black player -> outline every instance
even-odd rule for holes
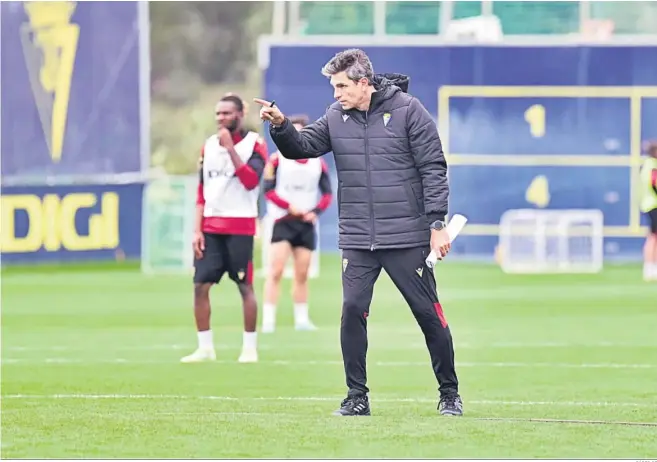
[[[198,188],[195,230],[193,249],[195,254],[194,295],[194,310],[198,336],[198,349],[192,354],[181,359],[182,362],[198,362],[216,359],[210,322],[211,315],[209,293],[213,284],[219,283],[225,273],[237,284],[243,301],[244,323],[243,346],[239,362],[256,362],[258,358],[256,336],[257,304],[253,288],[253,249],[258,213],[257,206],[260,180],[264,170],[267,156],[265,143],[257,133],[244,130],[242,124],[244,109],[242,100],[234,95],[226,95],[215,105],[215,114],[218,132],[207,139],[202,149],[200,165],[200,179]]]

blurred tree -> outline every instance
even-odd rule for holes
[[[182,102],[197,91],[199,85],[229,82],[243,82],[249,75],[254,64],[258,36],[270,32],[272,5],[268,2],[241,2],[237,1],[215,2],[193,2],[150,2],[151,38],[151,74],[154,96],[162,96],[176,102]]]
[[[236,92],[247,101],[258,94],[260,73],[256,61],[258,36],[271,33],[272,4],[268,2],[245,2],[224,1],[220,2],[150,2],[151,40],[151,70],[152,94],[151,117],[151,167],[163,169],[172,174],[188,174],[196,171],[200,147],[206,138],[216,131],[213,112],[215,102],[228,91]],[[261,128],[256,111],[249,111],[247,117],[249,125],[257,129]]]

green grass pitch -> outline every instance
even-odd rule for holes
[[[599,275],[510,276],[491,265],[444,262],[437,269],[441,298],[455,340],[457,364],[466,414],[463,418],[440,417],[436,411],[436,386],[422,336],[409,310],[384,272],[377,285],[369,319],[368,372],[373,416],[341,419],[330,415],[345,395],[339,340],[341,264],[336,254],[323,256],[321,278],[311,281],[311,316],[321,329],[316,332],[294,332],[288,280],[284,284],[276,334],[259,335],[260,363],[237,364],[241,341],[241,310],[237,291],[227,279],[212,290],[213,324],[219,361],[205,364],[179,364],[179,358],[196,348],[190,276],[145,277],[133,266],[4,270],[2,280],[2,456],[6,458],[417,458],[653,458],[657,456],[657,315],[657,285],[642,283],[639,265],[609,266]],[[642,426],[622,423],[654,423]]]

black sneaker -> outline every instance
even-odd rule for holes
[[[451,395],[441,396],[438,406],[438,410],[441,415],[463,416],[463,405],[461,397],[457,394],[449,394]]]
[[[348,397],[342,401],[340,409],[333,412],[333,415],[342,416],[370,416],[370,408],[368,398],[367,396],[357,396],[355,397]]]

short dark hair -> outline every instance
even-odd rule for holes
[[[243,112],[244,108],[244,103],[242,99],[237,95],[233,93],[226,93],[220,100],[220,101],[227,102],[232,102],[236,107],[239,112]]]
[[[352,81],[356,82],[362,78],[367,78],[371,85],[373,82],[374,73],[372,64],[366,53],[362,50],[353,48],[345,50],[336,54],[322,69],[322,73],[326,78],[341,72],[346,72],[347,77]]]
[[[294,125],[295,124],[302,125],[300,126],[304,127],[309,124],[309,118],[307,115],[303,114],[298,114],[300,115],[293,115],[289,117],[290,122]]]

